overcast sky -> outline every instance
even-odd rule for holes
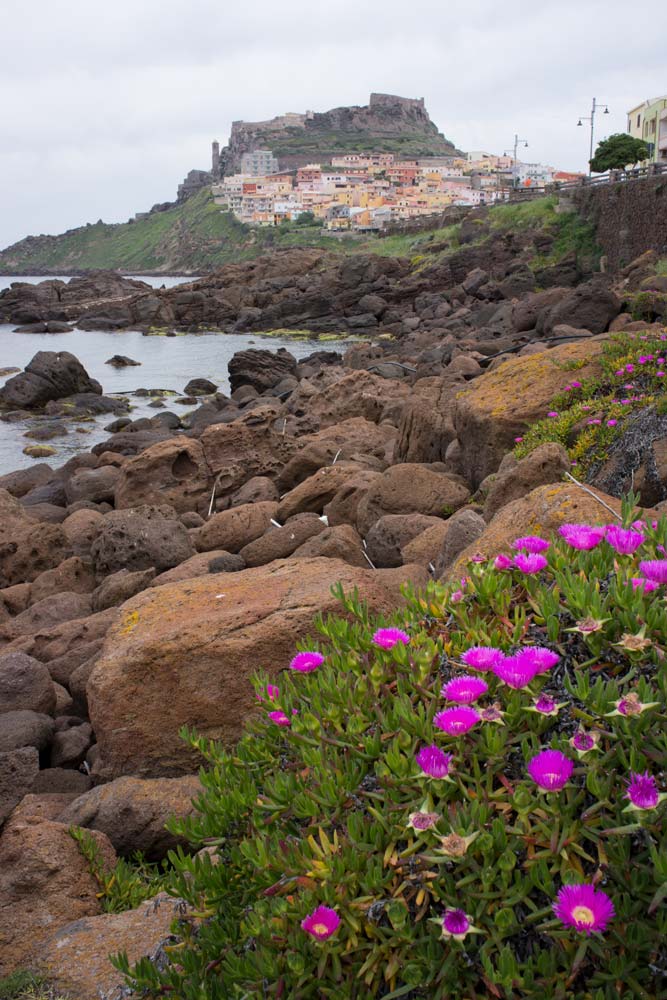
[[[409,0],[188,0],[2,0],[0,7],[0,248],[28,234],[56,233],[100,218],[114,223],[175,196],[177,184],[191,167],[209,167],[211,139],[226,141],[232,119],[265,119],[285,111],[322,110],[346,104],[366,104],[371,90],[424,98],[433,121],[460,148],[500,152],[512,145],[515,132],[530,142],[523,158],[573,170],[586,168],[589,132],[576,126],[578,115],[589,114],[593,95],[609,104],[611,114],[599,118],[597,138],[625,129],[627,110],[644,99],[667,93],[667,4],[662,0],[512,0]]]

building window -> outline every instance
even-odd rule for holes
[[[638,114],[637,117],[637,127],[639,127],[641,122],[641,114]]]

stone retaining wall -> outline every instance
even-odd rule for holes
[[[655,177],[635,180],[595,187],[583,187],[567,194],[583,217],[593,222],[596,228],[598,241],[608,259],[608,270],[617,271],[647,250],[654,249],[667,255],[667,174]]]

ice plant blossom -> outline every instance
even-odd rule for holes
[[[659,703],[655,702],[643,703],[635,692],[632,692],[616,701],[614,710],[606,715],[610,717],[618,715],[629,717],[639,715],[644,711],[648,709],[657,707]]]
[[[301,922],[302,929],[316,939],[322,941],[326,940],[333,935],[338,928],[341,922],[340,918],[334,909],[322,905],[317,908]]]
[[[558,527],[558,532],[565,541],[574,548],[578,550],[587,551],[596,547],[606,535],[606,527],[602,526],[591,526],[583,524],[565,524]]]
[[[524,551],[530,553],[541,553],[547,550],[550,546],[550,542],[539,536],[523,536],[512,541],[512,548],[518,551]]]
[[[417,832],[420,832],[428,830],[435,826],[440,818],[439,813],[432,813],[419,811],[410,814],[408,825]]]
[[[483,680],[475,675],[465,675],[461,675],[452,679],[444,685],[441,691],[442,696],[451,701],[461,704],[469,704],[477,700],[488,691],[488,684]]]
[[[610,898],[601,890],[596,889],[593,884],[584,883],[576,885],[568,885],[562,887],[553,906],[554,914],[563,924],[587,935],[593,932],[603,932],[610,921],[615,915],[614,905]]]
[[[461,661],[471,668],[483,672],[493,670],[495,665],[505,659],[505,657],[502,651],[492,647],[488,647],[474,646],[465,651],[461,656]]]
[[[451,736],[458,736],[463,735],[470,731],[480,720],[480,715],[476,710],[467,706],[459,706],[461,707],[446,709],[438,713],[433,720],[435,726]]]
[[[277,710],[268,713],[268,718],[275,724],[282,727],[291,727],[291,720],[282,710]]]
[[[630,529],[625,529],[615,524],[607,526],[606,535],[606,540],[617,553],[623,555],[631,555],[642,545],[646,537],[643,532]]]
[[[573,762],[558,750],[543,750],[530,760],[528,764],[528,772],[530,776],[541,789],[548,792],[559,791],[563,788],[571,776],[574,768]]]
[[[435,745],[430,745],[421,749],[417,754],[415,759],[423,774],[436,779],[445,779],[449,777],[452,759],[452,755],[447,754]]]
[[[556,716],[559,712],[568,703],[558,703],[548,696],[543,695],[536,699],[532,706],[526,707],[526,710],[549,716]]]
[[[372,638],[373,644],[388,651],[399,643],[407,645],[410,641],[410,636],[404,631],[398,628],[389,627],[380,629],[375,632]]]
[[[642,811],[656,808],[667,795],[658,793],[656,779],[647,771],[643,773],[631,772],[627,791],[625,795],[630,804],[627,809]]]
[[[641,561],[639,565],[639,569],[642,576],[657,584],[663,584],[667,583],[667,558],[660,560],[653,560]]]
[[[597,747],[600,738],[600,734],[596,732],[587,732],[581,729],[569,740],[570,744],[580,756],[584,755]]]
[[[514,559],[514,564],[519,570],[527,575],[532,575],[540,572],[547,567],[548,563],[547,559],[539,553],[527,553],[519,552]]]
[[[511,569],[513,565],[513,558],[501,553],[494,558],[493,565],[495,569],[501,571]]]
[[[289,664],[289,668],[300,673],[308,673],[313,671],[323,664],[325,658],[321,653],[314,651],[305,651],[297,654]]]
[[[446,938],[453,938],[460,941],[464,940],[469,933],[479,933],[478,929],[473,927],[468,917],[462,909],[448,909],[445,913],[442,920],[442,936]]]

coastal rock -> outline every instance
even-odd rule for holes
[[[210,576],[150,589],[124,605],[118,625],[112,629],[88,682],[88,704],[107,778],[130,774],[146,777],[174,776],[190,773],[200,764],[195,753],[177,736],[183,724],[195,726],[201,735],[231,745],[239,738],[245,720],[258,706],[249,678],[260,665],[272,675],[285,668],[294,653],[296,640],[312,632],[314,614],[339,610],[330,586],[339,580],[346,591],[356,587],[373,612],[385,613],[396,608],[398,580],[384,582],[382,573],[361,570],[334,559],[290,559],[224,576]]]
[[[109,359],[105,363],[117,368],[121,368],[133,366],[140,366],[141,362],[136,361],[124,355],[114,355]]]
[[[325,530],[325,525],[316,513],[299,513],[294,516],[290,517],[282,527],[276,528],[272,526],[265,534],[243,547],[239,553],[248,567],[264,565],[276,559],[285,559],[310,538]]]
[[[91,546],[91,556],[98,579],[123,569],[134,571],[155,568],[156,572],[167,570],[193,555],[195,550],[187,531],[179,521],[168,515],[170,509],[143,505],[135,508],[113,511],[105,517],[102,530]]]
[[[104,515],[96,510],[84,509],[79,509],[68,516],[62,523],[62,529],[69,545],[74,553],[81,557],[89,557],[91,546],[102,530],[104,525]]]
[[[104,465],[95,469],[84,469],[77,472],[66,481],[65,488],[66,499],[68,505],[84,500],[94,503],[113,502],[117,483],[121,474],[119,469],[111,465]]]
[[[26,710],[4,712],[0,717],[0,754],[9,752],[27,747],[44,750],[54,737],[55,725],[54,721],[50,716],[32,711]]]
[[[10,378],[0,390],[0,404],[12,409],[33,409],[43,405],[49,401],[71,396],[77,393],[93,393],[101,395],[102,389],[99,383],[89,377],[86,371],[76,357],[68,352],[47,352],[37,353],[26,367],[24,372]]]
[[[311,476],[304,480],[283,496],[277,509],[276,520],[283,522],[294,515],[307,511],[321,514],[324,508],[333,498],[341,487],[354,476],[358,470],[355,464],[343,462],[338,464],[321,468]]]
[[[221,549],[231,553],[238,553],[246,545],[263,535],[269,526],[272,519],[276,517],[278,506],[275,502],[262,502],[231,508],[214,515],[200,528],[191,533],[198,552]]]
[[[278,478],[278,485],[284,491],[290,490],[322,468],[336,462],[354,461],[360,464],[370,464],[370,459],[375,459],[380,472],[386,466],[387,454],[391,452],[396,429],[386,423],[379,425],[360,417],[348,419],[320,431],[300,441],[300,448],[291,460],[286,463]]]
[[[3,713],[21,710],[28,710],[39,713],[52,714],[56,707],[56,693],[48,670],[44,664],[20,651],[14,651],[0,655],[0,717]]]
[[[49,596],[33,604],[10,621],[0,626],[0,637],[9,640],[47,629],[68,621],[85,617],[91,613],[92,609],[90,594],[61,592]]]
[[[462,379],[448,375],[442,377],[421,379],[413,386],[413,392],[405,407],[399,424],[393,459],[395,463],[425,463],[444,461],[448,445],[456,436],[452,416],[452,412],[455,395],[465,383]]]
[[[206,461],[211,473],[211,480],[216,479],[216,496],[225,496],[236,491],[252,477],[263,476],[275,479],[289,459],[298,451],[298,441],[274,432],[271,421],[249,414],[229,424],[217,424],[206,428],[200,439]]]
[[[326,529],[313,536],[301,545],[293,552],[292,557],[301,559],[323,557],[341,560],[353,566],[368,568],[369,562],[364,556],[364,549],[362,539],[352,525],[346,524],[341,524]]]
[[[571,460],[565,448],[555,442],[545,442],[519,461],[511,462],[507,468],[503,469],[504,459],[498,473],[489,486],[484,505],[484,517],[488,521],[503,507],[508,503],[523,496],[542,485],[561,481],[565,472],[571,471]]]
[[[279,498],[279,491],[275,482],[267,477],[261,476],[257,476],[251,478],[230,497],[229,502],[232,507],[239,506],[250,503],[269,502],[278,502]]]
[[[558,325],[563,324],[588,330],[594,335],[605,332],[611,322],[621,311],[621,302],[614,292],[597,281],[591,281],[570,291],[543,316],[539,329],[546,334],[550,334]]]
[[[43,524],[37,532],[35,528],[35,522],[24,511],[19,502],[9,495],[6,491],[0,490],[0,588],[34,580],[40,573],[57,565],[69,554],[67,537],[60,526],[53,524]]]
[[[51,596],[65,591],[70,593],[89,594],[95,589],[95,580],[90,563],[77,556],[73,556],[65,560],[52,570],[47,570],[38,576],[30,586],[30,604],[34,604]]]
[[[404,546],[418,535],[435,524],[439,519],[420,514],[389,514],[381,517],[373,524],[366,536],[367,554],[375,566],[384,568],[397,567],[403,564],[402,550]]]
[[[443,539],[440,551],[435,561],[435,574],[440,577],[445,570],[467,546],[472,545],[476,539],[480,537],[486,528],[486,523],[479,513],[470,509],[460,509],[447,522],[447,532]]]
[[[103,581],[94,591],[92,595],[92,611],[98,612],[121,604],[149,586],[155,575],[155,569],[150,569],[131,572],[126,569],[121,569],[107,577]]]
[[[185,841],[171,833],[164,826],[173,817],[181,818],[194,812],[193,799],[202,793],[202,786],[196,774],[177,778],[142,779],[134,777],[123,777],[92,789],[68,804],[58,817],[58,822],[101,831],[106,835],[119,855],[128,857],[138,850],[150,861],[160,860],[179,845],[185,846]]]
[[[427,568],[431,566],[435,567],[435,564],[449,530],[450,520],[438,519],[432,526],[427,528],[405,544],[401,550],[401,558],[403,563],[414,563]]]
[[[204,514],[210,492],[211,471],[205,459],[203,447],[198,441],[178,435],[148,447],[135,457],[126,460],[116,474],[114,498],[116,509],[135,507],[140,504],[169,504],[179,513],[194,510]]]
[[[295,375],[297,370],[296,358],[284,348],[280,348],[275,352],[267,350],[250,349],[238,352],[233,355],[228,364],[229,378],[232,392],[243,386],[252,386],[260,395],[277,385],[283,378]]]
[[[0,828],[15,807],[30,790],[31,786],[39,771],[39,751],[34,747],[28,746],[6,752],[0,753]],[[2,883],[3,874],[0,868],[0,886]],[[0,894],[0,914],[2,905],[2,894]],[[0,926],[0,944],[2,941],[2,930]],[[2,962],[2,951],[0,947],[0,962]],[[0,857],[2,854],[0,837]]]
[[[405,463],[389,468],[371,484],[365,496],[360,502],[357,511],[357,528],[364,536],[376,521],[386,514],[420,514],[443,517],[448,516],[465,503],[470,493],[463,480],[448,473],[434,471],[424,465]]]
[[[371,486],[380,479],[380,472],[361,470],[345,481],[328,504],[324,508],[323,512],[327,519],[330,526],[357,523],[357,512],[361,502],[366,496]]]
[[[221,550],[215,550],[198,553],[181,563],[177,566],[158,575],[149,584],[150,588],[169,583],[174,583],[206,575],[210,572],[210,564],[217,559],[223,560],[225,567],[224,572],[245,568],[245,563],[240,556]]]
[[[0,974],[5,975],[18,968],[25,967],[29,954],[59,927],[71,921],[101,912],[101,904],[97,896],[99,886],[66,825],[51,821],[33,822],[18,819],[7,824],[0,838]],[[92,835],[100,852],[103,864],[110,870],[117,860],[112,846],[104,834],[93,830]]]

